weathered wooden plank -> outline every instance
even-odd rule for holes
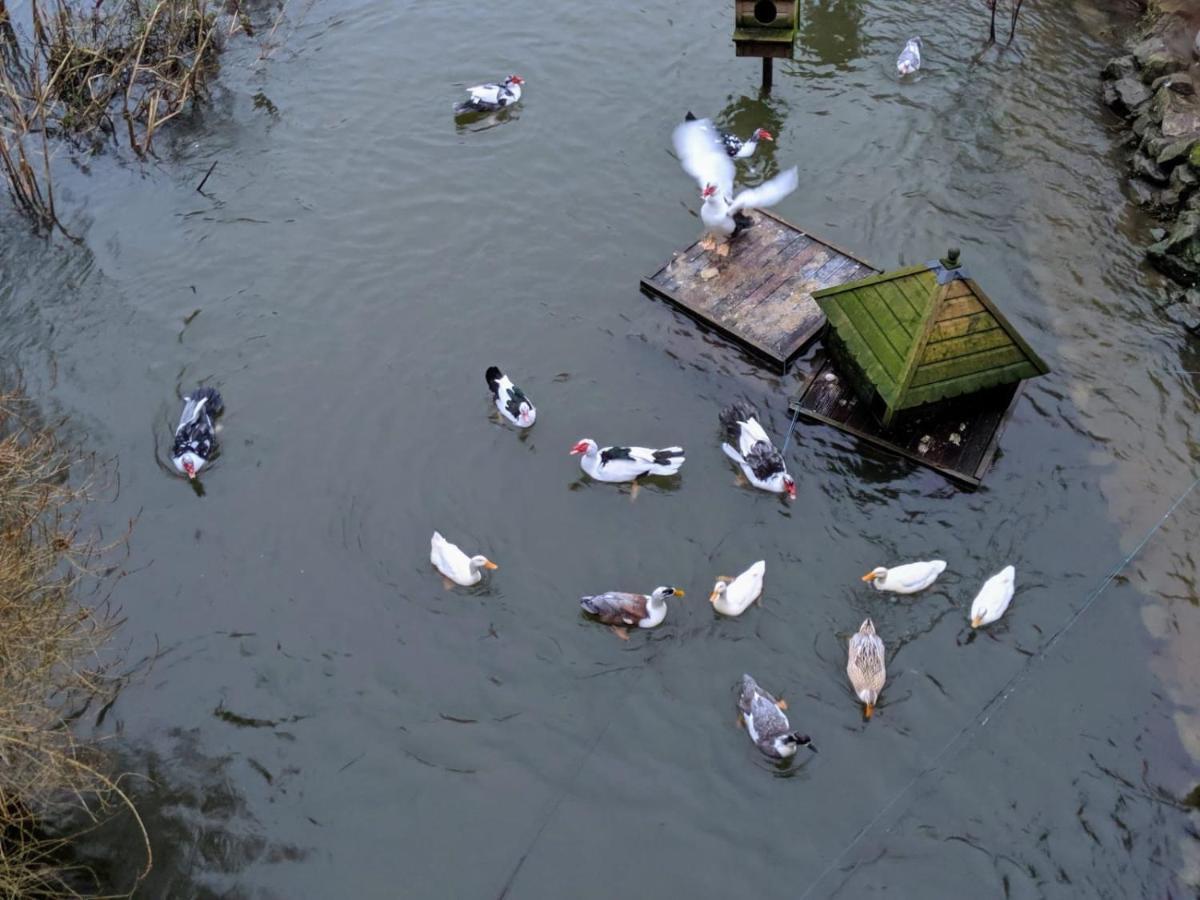
[[[963,280],[955,280],[946,286],[944,300],[951,300],[963,297],[973,296],[973,293],[968,285]]]
[[[939,321],[952,319],[958,317],[983,312],[983,307],[975,297],[968,296],[950,300],[945,302],[938,317]]]
[[[1002,347],[973,355],[973,362],[979,367],[970,369],[972,376],[963,376],[964,367],[963,356],[948,361],[919,366],[912,382],[913,388],[927,386],[938,382],[951,380],[961,377],[973,377],[980,367],[988,371],[979,372],[979,376],[992,376],[996,374],[992,370],[999,369],[1015,363],[1024,363],[1025,356],[1021,349],[1009,343]]]
[[[959,484],[974,488],[979,486],[995,454],[999,439],[1017,394],[1016,386],[1008,385],[955,401],[947,401],[907,415],[898,426],[884,429],[870,412],[866,404],[851,389],[849,380],[827,359],[803,386],[795,403],[804,419],[831,426],[879,448],[939,472]]]
[[[886,375],[894,386],[899,372],[903,367],[903,359],[880,329],[871,315],[861,303],[848,303],[843,306],[843,313],[854,327],[866,350],[871,353],[881,370],[881,374]]]
[[[947,362],[960,357],[1011,345],[1011,341],[1006,332],[998,327],[993,329],[971,333],[927,345],[921,359],[921,369],[933,363]]]
[[[982,313],[945,320],[939,320],[931,332],[929,342],[931,344],[969,334],[985,332],[999,327],[992,317]]]

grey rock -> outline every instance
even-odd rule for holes
[[[1101,75],[1107,81],[1114,81],[1127,76],[1134,75],[1137,70],[1136,64],[1132,55],[1124,55],[1110,60],[1103,69]]]
[[[1144,112],[1135,118],[1131,127],[1133,133],[1137,140],[1133,142],[1136,146],[1140,142],[1148,128],[1156,124],[1152,118],[1148,113]]]
[[[1174,92],[1168,87],[1164,87],[1159,93],[1165,92],[1166,100],[1163,109],[1162,132],[1165,137],[1176,138],[1200,132],[1200,104],[1194,96],[1184,96]]]
[[[1156,126],[1152,126],[1146,130],[1139,145],[1139,151],[1151,160],[1156,161],[1158,157],[1172,142],[1169,138],[1164,137]]]
[[[1105,90],[1105,102],[1120,115],[1128,116],[1133,115],[1139,107],[1151,100],[1153,95],[1150,90],[1135,77],[1131,75],[1110,84],[1112,91]]]
[[[1149,83],[1160,77],[1179,71],[1187,67],[1187,62],[1176,58],[1172,53],[1165,51],[1156,52],[1145,58],[1141,65],[1141,76],[1144,81]]]
[[[1161,185],[1167,184],[1170,176],[1151,158],[1141,151],[1137,151],[1131,159],[1131,169],[1134,175],[1141,177]]]
[[[1181,165],[1172,170],[1170,178],[1170,188],[1179,190],[1181,194],[1194,189],[1200,182],[1200,175],[1188,165]]]
[[[1182,191],[1173,187],[1169,187],[1163,190],[1156,191],[1152,200],[1153,206],[1161,212],[1166,213],[1171,213],[1178,209],[1183,200]]]
[[[1194,332],[1200,329],[1200,306],[1195,306],[1185,301],[1179,300],[1162,309],[1165,316],[1174,323]]]
[[[1192,148],[1200,139],[1200,134],[1193,134],[1167,143],[1155,158],[1158,165],[1166,167],[1175,165],[1186,160]]]
[[[1196,57],[1200,59],[1200,31],[1198,31],[1193,45],[1193,52]]]
[[[1132,55],[1138,68],[1144,70],[1146,66],[1146,62],[1153,56],[1167,53],[1166,44],[1161,35],[1153,34],[1139,42],[1133,49]]]
[[[1195,84],[1190,75],[1185,72],[1178,72],[1155,79],[1151,85],[1151,90],[1156,92],[1164,86],[1173,92],[1182,96],[1194,96],[1196,92]]]
[[[1167,235],[1167,230],[1157,227],[1150,230],[1150,236],[1156,243],[1164,240]]]
[[[1200,282],[1200,211],[1188,209],[1179,218],[1166,238],[1148,248],[1147,254],[1152,263],[1167,275],[1188,286],[1194,286]]]
[[[1140,178],[1131,178],[1128,182],[1130,198],[1136,205],[1145,208],[1153,208],[1156,204],[1157,187]],[[1154,239],[1158,242],[1167,236],[1164,230],[1162,235]]]

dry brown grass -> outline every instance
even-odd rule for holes
[[[82,462],[59,446],[51,430],[33,421],[31,407],[11,394],[0,391],[0,898],[96,897],[100,887],[86,866],[70,862],[72,842],[120,810],[140,819],[117,779],[105,774],[100,754],[76,741],[69,726],[69,717],[110,687],[105,646],[117,623],[103,595],[96,596],[95,586],[104,584],[94,567],[113,549],[79,533],[77,514],[89,491],[72,476],[72,468]],[[144,876],[151,864],[149,840],[142,862],[133,862]],[[91,586],[90,603],[80,603],[80,592]]]
[[[17,30],[4,1],[0,0],[0,165],[15,205],[40,227],[63,229],[54,202],[51,162],[55,140],[71,141],[83,146],[101,146],[106,140],[122,141],[141,158],[152,153],[155,136],[163,126],[206,96],[208,81],[216,71],[222,33],[218,26],[218,4],[212,0],[117,0],[108,4],[87,0],[31,0],[29,29]]]

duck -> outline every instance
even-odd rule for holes
[[[738,694],[739,724],[744,726],[751,739],[762,753],[769,758],[783,760],[794,756],[799,747],[805,746],[815,753],[817,749],[809,736],[791,730],[789,721],[784,712],[787,708],[787,702],[777,699],[758,685],[754,678],[748,674],[743,674]]]
[[[671,586],[658,586],[649,595],[612,591],[581,597],[579,602],[583,610],[611,628],[623,640],[629,640],[628,627],[633,626],[645,629],[653,628],[663,621],[667,612],[666,600],[671,597],[685,597],[685,591]]]
[[[729,459],[739,465],[744,475],[755,487],[768,492],[786,494],[789,499],[794,499],[796,495],[795,481],[787,472],[783,456],[774,446],[759,422],[757,410],[751,405],[742,401],[736,401],[721,410],[719,419],[728,440],[720,446]]]
[[[747,225],[750,220],[742,215],[744,210],[768,208],[777,204],[798,188],[798,169],[793,166],[756,187],[747,189],[734,196],[733,191],[734,166],[728,155],[716,129],[707,118],[679,123],[673,135],[674,148],[684,170],[696,180],[701,189],[702,205],[700,216],[705,228],[705,235],[700,245],[704,250],[715,250],[718,256],[728,256],[730,246],[723,239],[736,237]]]
[[[581,455],[580,465],[584,472],[597,481],[616,483],[636,482],[638,478],[646,475],[667,476],[677,474],[685,461],[685,450],[681,447],[675,446],[662,449],[651,449],[640,447],[625,447],[613,446],[602,448],[590,437],[578,441],[569,452],[573,455]]]
[[[744,572],[732,579],[722,576],[717,579],[709,599],[715,611],[723,615],[734,617],[741,615],[752,603],[760,600],[765,572],[765,560],[758,560]]]
[[[868,618],[863,621],[858,632],[851,636],[848,648],[847,672],[857,697],[864,705],[864,718],[871,719],[879,696],[886,682],[885,649],[883,642],[877,635],[872,620]]]
[[[862,581],[871,583],[876,590],[905,594],[916,593],[930,586],[946,568],[946,561],[932,560],[911,563],[889,568],[877,567],[863,576]]]
[[[972,629],[993,623],[1003,616],[1010,604],[1014,594],[1015,566],[1008,565],[998,573],[987,579],[972,603],[970,613]]]
[[[521,99],[524,80],[521,76],[514,74],[507,77],[503,82],[481,84],[467,88],[469,99],[456,105],[454,110],[456,115],[460,115],[473,112],[487,112],[499,110],[515,105]]]
[[[209,460],[217,446],[214,419],[224,411],[223,398],[215,388],[201,386],[189,394],[183,396],[184,406],[175,432],[172,449],[172,460],[176,469],[191,481]]]
[[[439,532],[435,531],[431,539],[431,563],[447,580],[461,586],[471,586],[480,582],[483,569],[492,570],[498,569],[498,565],[482,555],[469,557],[456,545],[446,540]]]
[[[504,418],[521,428],[527,428],[533,425],[536,420],[536,409],[525,393],[512,382],[498,367],[493,365],[488,368],[485,373],[486,382],[491,390],[496,408]]]
[[[897,60],[897,71],[899,75],[904,76],[917,72],[921,66],[921,55],[922,41],[919,36],[915,36],[908,40]]]
[[[770,132],[763,128],[758,128],[745,140],[729,132],[718,131],[719,136],[729,157],[733,159],[750,159],[754,154],[760,140],[775,141]],[[699,121],[689,110],[685,117],[685,121]]]

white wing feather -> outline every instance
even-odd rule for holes
[[[741,422],[741,430],[739,436],[739,448],[742,455],[747,455],[755,444],[761,441],[773,446],[772,442],[756,418],[752,418],[747,421]]]
[[[730,216],[743,209],[762,209],[775,205],[797,189],[798,185],[798,167],[792,167],[757,187],[744,190],[733,200],[728,212]]]
[[[715,185],[722,196],[729,197],[732,193],[735,168],[733,161],[728,156],[716,129],[707,118],[684,122],[677,126],[673,134],[673,142],[676,153],[685,172],[695,179],[701,190],[709,184]]]
[[[500,86],[492,83],[469,87],[468,92],[472,99],[485,103],[494,104],[498,102],[500,93]]]

